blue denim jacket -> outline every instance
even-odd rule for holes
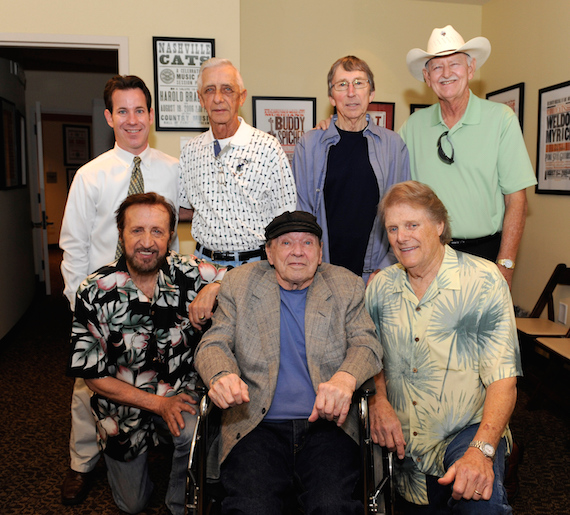
[[[340,136],[335,125],[337,118],[335,114],[328,129],[324,131],[318,129],[307,132],[295,147],[293,162],[293,169],[297,190],[297,209],[309,212],[316,216],[319,223],[323,230],[323,261],[330,262],[329,244],[326,211],[323,193],[329,149],[340,141]],[[381,198],[392,184],[409,180],[410,174],[408,150],[400,136],[394,132],[374,125],[367,114],[368,125],[363,134],[368,139],[369,159],[377,179]],[[380,220],[377,215],[371,232],[365,257],[363,279],[367,279],[369,273],[379,268],[384,268],[397,262],[390,249],[388,239]],[[337,209],[357,209],[359,206],[338,206]]]

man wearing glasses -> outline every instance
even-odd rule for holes
[[[227,59],[212,58],[202,64],[197,81],[198,93],[201,105],[208,113],[210,130],[191,140],[182,151],[180,158],[180,207],[194,210],[191,216],[181,214],[181,220],[192,219],[192,235],[197,242],[196,255],[221,264],[235,266],[262,259],[264,240],[264,229],[274,217],[288,210],[293,211],[296,205],[296,191],[291,169],[285,153],[276,138],[249,125],[237,114],[248,95],[239,72]],[[211,313],[205,313],[205,319],[210,318]]]
[[[367,114],[368,106],[375,94],[374,77],[367,63],[355,56],[347,56],[337,60],[332,66],[327,77],[329,99],[337,112],[326,130],[308,131],[295,147],[293,166],[298,198],[297,208],[314,214],[323,230],[323,261],[345,267],[367,280],[371,272],[395,263],[395,258],[389,250],[389,243],[377,213],[377,206],[385,191],[393,184],[408,180],[410,176],[408,152],[401,138],[393,132],[373,124]],[[325,129],[326,122],[320,126]]]
[[[440,102],[414,113],[399,131],[409,150],[412,178],[429,185],[443,202],[450,215],[453,239],[450,245],[455,249],[471,253],[495,261],[510,287],[516,258],[526,219],[527,202],[525,189],[537,182],[527,153],[518,119],[512,110],[507,106],[478,98],[469,90],[469,83],[478,67],[482,66],[489,56],[492,47],[485,37],[476,37],[466,43],[453,26],[433,29],[426,51],[416,48],[407,54],[407,64],[412,75],[432,88]]]

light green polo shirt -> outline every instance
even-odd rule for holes
[[[415,112],[402,127],[399,132],[408,147],[410,158],[411,175],[413,179],[428,185],[433,189],[447,208],[451,222],[453,238],[477,238],[494,234],[502,229],[505,208],[504,196],[536,184],[536,177],[527,152],[518,120],[512,109],[502,104],[480,99],[470,91],[470,99],[464,116],[449,130],[443,120],[439,103]],[[438,138],[446,129],[454,151],[454,163],[450,165],[443,162],[438,156],[437,145]],[[450,156],[449,146],[445,144],[446,152]]]

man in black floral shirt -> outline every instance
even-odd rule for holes
[[[104,452],[110,486],[117,506],[128,513],[137,513],[144,509],[154,488],[148,476],[147,459],[148,446],[157,443],[156,426],[167,427],[173,437],[174,451],[166,504],[173,514],[184,514],[186,470],[190,445],[195,423],[195,373],[192,358],[201,334],[191,326],[188,313],[189,305],[203,285],[222,279],[225,269],[168,250],[174,231],[176,216],[174,208],[156,192],[128,196],[117,211],[117,225],[124,252],[123,257],[91,274],[78,289],[72,332],[73,347],[68,370],[70,375],[84,378],[93,391],[92,406],[97,422],[99,443]]]

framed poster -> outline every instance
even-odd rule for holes
[[[269,97],[253,96],[252,100],[253,110],[253,126],[274,136],[278,139],[291,163],[293,158],[294,148],[296,144],[306,131],[311,130],[316,124],[316,98],[306,97]]]
[[[525,83],[519,83],[487,94],[485,99],[504,104],[512,108],[518,118],[522,131],[523,129],[524,107],[524,95]]]
[[[373,123],[379,126],[392,130],[394,130],[395,103],[391,102],[370,102],[367,112],[370,116]]]
[[[71,125],[63,124],[64,161],[66,166],[77,165],[82,165],[90,160],[90,127],[81,125]]]
[[[538,90],[539,92],[538,125],[537,150],[537,159],[536,170],[538,182],[535,193],[552,194],[570,194],[570,81]]]
[[[153,53],[155,96],[155,126],[157,131],[206,131],[209,126],[207,114],[200,104],[197,92],[197,80],[201,64],[215,55],[215,39],[209,39],[160,37],[153,37]]]
[[[431,106],[431,104],[411,104],[410,107],[410,115],[414,113],[415,111],[426,108]]]

